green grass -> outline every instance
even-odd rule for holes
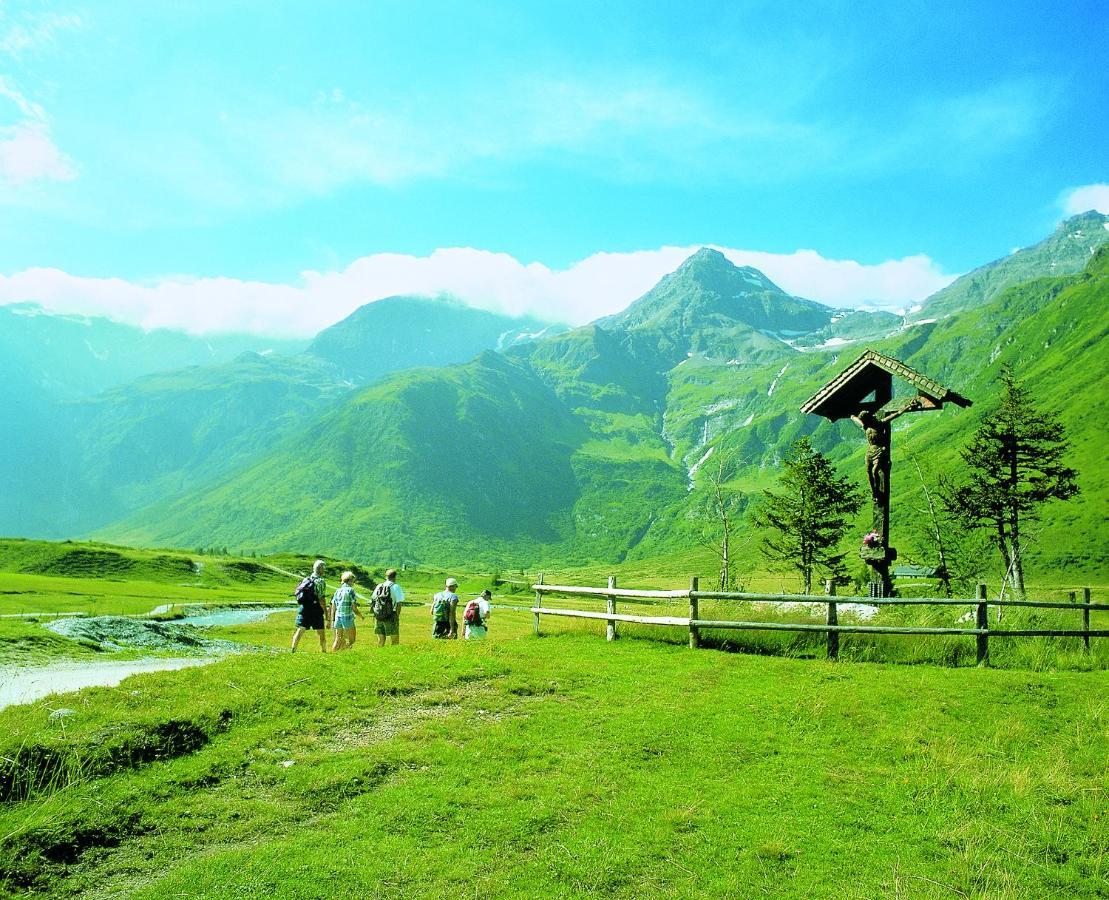
[[[286,653],[294,613],[210,633],[262,649],[197,669],[132,677],[115,688],[95,688],[0,711],[0,896],[94,897],[559,896],[1106,897],[1109,781],[1103,760],[1109,710],[1106,641],[1095,641],[1092,657],[1057,642],[1006,660],[1004,648],[1038,643],[995,641],[991,649],[1002,670],[973,667],[973,639],[842,637],[840,664],[826,662],[822,636],[722,632],[704,637],[747,653],[689,652],[684,631],[620,624],[621,640],[607,644],[602,622],[545,617],[537,640],[530,612],[498,609],[486,644],[431,641],[428,609],[404,610],[401,647],[376,648],[365,622],[353,652],[321,655],[309,635],[297,656]],[[0,573],[4,601],[144,610],[172,596],[262,600],[286,582],[225,577],[234,559],[206,556],[200,585],[93,578]],[[48,635],[32,621],[0,620],[0,648],[24,647],[22,661],[94,652]],[[687,577],[633,566],[617,576],[627,586],[682,587]],[[706,616],[803,620],[804,613],[705,603]],[[405,572],[409,599],[425,603],[444,573]],[[549,572],[547,582],[605,583],[600,569]],[[494,600],[529,607],[528,576],[523,585],[502,585]],[[492,576],[460,576],[464,596],[492,583]],[[933,610],[884,610],[922,625]],[[625,605],[627,611],[660,612],[672,607]],[[51,720],[60,705],[76,714]],[[140,560],[147,551],[114,550]]]
[[[501,615],[487,644],[431,643],[408,627],[401,648],[359,647],[346,655],[242,656],[189,672],[144,676],[112,689],[86,690],[64,728],[48,721],[49,702],[0,712],[1,756],[38,762],[45,789],[0,810],[0,868],[9,892],[33,890],[42,896],[461,896],[1104,897],[1106,880],[1105,673],[1046,673],[833,663],[700,652],[636,639],[608,645],[591,633],[526,638],[530,617]],[[255,642],[281,642],[287,622],[253,626]]]

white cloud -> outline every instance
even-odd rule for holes
[[[1104,214],[1109,214],[1109,184],[1103,183],[1098,183],[1082,186],[1067,190],[1060,197],[1060,205],[1067,217],[1091,210],[1095,210]]]
[[[66,181],[76,177],[76,171],[72,163],[55,145],[50,134],[49,117],[42,106],[30,100],[0,76],[0,97],[7,100],[16,107],[23,119],[14,125],[0,126],[0,186],[17,186],[41,179]]]
[[[76,177],[76,171],[72,163],[53,143],[47,127],[44,123],[31,121],[8,127],[0,127],[0,184],[16,186],[40,179],[62,181],[71,180]]]
[[[553,270],[539,263],[523,264],[510,255],[469,248],[444,248],[423,257],[383,253],[360,258],[339,272],[303,272],[298,284],[289,285],[221,278],[170,277],[149,283],[80,277],[57,269],[30,269],[0,278],[0,304],[33,301],[52,311],[102,315],[147,327],[172,327],[198,333],[245,331],[277,335],[312,335],[366,303],[397,294],[452,295],[476,307],[578,324],[622,310],[695,251],[697,247],[665,247],[654,250],[595,254],[564,270]],[[756,266],[789,292],[836,305],[900,308],[923,298],[953,280],[925,255],[868,265],[849,260],[830,260],[809,249],[786,255],[718,247],[736,264]]]

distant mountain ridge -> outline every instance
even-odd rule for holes
[[[530,316],[512,317],[467,306],[458,300],[446,297],[393,296],[365,304],[344,319],[320,332],[308,347],[307,353],[333,365],[346,377],[365,383],[397,369],[400,361],[404,368],[451,365],[468,361],[485,349],[497,350],[566,330],[566,326],[541,321]]]
[[[622,312],[596,321],[599,327],[628,334],[629,344],[642,352],[657,353],[672,366],[690,353],[726,359],[744,355],[774,355],[781,352],[778,346],[782,337],[802,335],[825,327],[837,311],[823,304],[789,295],[755,268],[735,266],[718,250],[703,247]]]
[[[62,537],[98,528],[147,505],[192,490],[257,460],[285,436],[306,427],[346,394],[394,371],[422,364],[445,366],[466,362],[486,349],[511,347],[566,328],[527,317],[511,317],[474,309],[447,298],[395,297],[366,304],[307,343],[237,335],[204,338],[162,330],[147,331],[105,319],[50,314],[33,305],[0,308],[0,375],[0,403],[23,423],[17,438],[0,450],[0,489],[9,501],[0,507],[0,531]]]

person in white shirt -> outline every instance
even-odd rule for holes
[[[476,598],[468,603],[463,616],[465,623],[465,632],[464,636],[466,640],[483,640],[487,635],[487,622],[490,615],[491,605],[491,593],[487,588]]]

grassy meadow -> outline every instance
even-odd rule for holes
[[[1066,644],[1006,660],[1001,640],[990,645],[999,668],[975,669],[973,640],[843,636],[839,664],[823,660],[823,637],[754,633],[707,635],[735,652],[688,651],[683,631],[621,626],[621,640],[606,644],[603,623],[545,617],[537,639],[530,613],[505,607],[532,604],[526,578],[501,572],[487,642],[432,642],[427,607],[404,609],[401,646],[377,649],[366,626],[351,652],[322,655],[310,634],[296,656],[286,652],[294,613],[210,632],[257,648],[200,668],[132,677],[115,688],[93,688],[0,711],[0,896],[91,897],[579,897],[1108,897],[1107,641],[1095,639],[1091,657]],[[176,554],[94,547],[129,560],[116,575],[56,574],[54,558],[74,547],[0,541],[0,611],[144,612],[167,603],[280,602],[291,586],[258,561],[189,554],[191,571],[152,559]],[[36,621],[0,618],[0,663],[105,654],[56,636],[32,659],[13,649],[46,632]],[[413,601],[426,601],[445,573],[410,571],[402,581]],[[618,572],[627,586],[680,587],[679,573]],[[548,573],[547,582],[604,583],[601,571]],[[493,575],[460,576],[463,597],[493,582]],[[804,613],[762,610],[761,615],[803,620]],[[285,558],[272,564],[298,572],[303,559]]]

